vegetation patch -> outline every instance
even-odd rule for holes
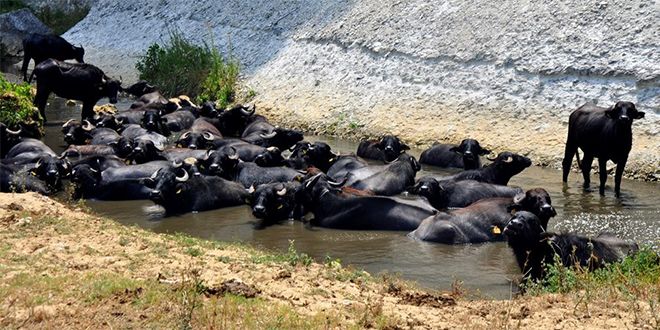
[[[197,45],[187,38],[176,28],[169,31],[169,40],[163,44],[153,43],[147,50],[146,54],[140,57],[136,64],[136,68],[139,73],[139,78],[158,86],[162,93],[169,96],[187,95],[194,98],[199,102],[210,101],[218,102],[220,107],[224,107],[233,101],[238,80],[239,70],[239,62],[232,57],[224,58],[213,44]]]
[[[41,137],[43,134],[43,124],[42,119],[37,108],[33,106],[32,100],[34,96],[32,88],[28,83],[15,84],[8,81],[3,74],[0,74],[0,121],[6,125],[15,129],[20,126],[25,129],[32,128],[30,131],[34,137]]]
[[[27,8],[42,22],[52,30],[54,34],[60,35],[67,31],[84,18],[88,14],[90,9],[88,6],[74,5],[68,10],[63,10],[62,8],[54,9],[45,6],[40,8],[30,6],[19,0],[0,0],[0,14],[9,12],[20,9]]]

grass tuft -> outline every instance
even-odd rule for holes
[[[16,128],[20,125],[26,129],[32,127],[36,127],[35,137],[40,138],[43,132],[43,129],[41,117],[37,108],[33,106],[32,100],[34,96],[31,86],[26,83],[15,84],[8,81],[3,74],[0,74],[0,122],[3,122],[5,125]]]

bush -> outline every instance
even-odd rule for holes
[[[150,46],[144,56],[140,57],[136,64],[140,79],[148,81],[158,87],[164,95],[173,96],[184,94],[197,99],[199,101],[219,101],[222,107],[232,101],[239,71],[239,64],[233,59],[225,60],[215,47],[205,44],[201,46],[195,45],[187,39],[177,30],[172,30],[169,34],[170,38],[167,44],[161,45],[155,43]]]
[[[10,127],[16,127],[20,124],[25,127],[31,127],[36,126],[41,133],[42,131],[42,120],[37,108],[33,106],[32,100],[34,96],[30,85],[26,83],[16,84],[10,82],[5,79],[4,75],[0,74],[0,121]]]

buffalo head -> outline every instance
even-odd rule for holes
[[[84,59],[83,61],[85,51],[84,50],[82,46],[79,47],[75,46],[72,45],[72,51],[73,57],[76,61],[80,63],[84,63]]]
[[[102,95],[108,98],[110,103],[114,104],[117,103],[118,93],[122,90],[120,80],[112,79],[104,75],[101,82],[101,87]]]
[[[514,196],[512,205],[508,206],[508,211],[517,211],[521,210],[533,213],[541,219],[543,227],[546,228],[549,219],[557,214],[551,203],[551,199],[547,191],[542,188],[534,188],[536,189],[531,189],[524,193]]]
[[[391,135],[386,135],[381,138],[376,147],[382,151],[385,157],[384,161],[390,162],[397,158],[400,154],[410,149],[407,145],[402,142],[398,137]]]
[[[511,176],[515,175],[521,172],[532,164],[531,160],[524,156],[509,152],[501,152],[496,158],[488,160],[494,162],[488,166],[494,166],[500,169],[505,173]]]
[[[453,147],[448,150],[461,154],[463,158],[464,169],[475,169],[480,167],[479,156],[490,154],[491,152],[490,150],[482,148],[477,140],[471,139],[464,139],[459,146]]]
[[[259,185],[255,190],[254,186],[247,190],[251,193],[251,201],[252,213],[256,218],[272,221],[284,220],[300,216],[295,214],[296,204],[294,198],[295,193],[301,183],[292,182],[290,183],[272,183]]]
[[[640,119],[645,117],[645,113],[637,110],[635,106],[632,102],[619,101],[615,105],[611,107],[605,112],[606,116],[615,120],[622,125],[631,126],[634,119]]]
[[[533,246],[538,244],[541,235],[545,230],[546,225],[533,213],[525,211],[521,211],[514,214],[504,228],[503,233],[506,237],[509,245],[516,246],[514,245],[523,246]]]
[[[262,167],[271,167],[283,165],[285,159],[282,157],[280,149],[276,147],[268,147],[264,152],[256,156],[253,162]]]
[[[62,125],[62,132],[64,135],[64,141],[69,145],[73,144],[78,145],[86,144],[88,139],[91,139],[92,137],[90,133],[95,127],[87,120],[80,121],[71,119],[66,122]]]

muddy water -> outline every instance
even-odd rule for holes
[[[504,243],[452,246],[420,242],[409,239],[404,232],[352,231],[310,228],[299,222],[289,222],[259,230],[254,229],[255,220],[247,206],[163,218],[162,210],[149,201],[105,202],[89,200],[88,204],[94,211],[128,225],[136,225],[160,233],[180,232],[207,239],[243,242],[264,248],[285,251],[290,240],[294,240],[296,249],[322,261],[328,256],[375,274],[383,272],[398,273],[404,278],[417,281],[426,288],[448,289],[454,281],[462,281],[464,287],[476,290],[484,297],[508,299],[512,290],[511,280],[520,276],[518,268],[508,247]],[[606,231],[660,249],[660,184],[623,180],[622,199],[614,199],[611,187],[613,179],[609,179],[606,197],[600,197],[597,192],[586,193],[581,190],[581,175],[572,172],[567,187],[561,184],[561,173],[555,170],[532,167],[512,179],[511,184],[525,188],[542,187],[549,191],[558,214],[549,224],[551,230],[566,230],[591,235]],[[69,118],[79,118],[80,107],[67,107],[62,100],[53,99],[47,112],[48,118],[54,124],[47,127],[47,143],[58,150],[63,149],[59,123]],[[342,152],[351,152],[357,149],[356,143],[329,137],[308,136],[307,140],[327,141],[333,148]],[[449,173],[441,169],[425,168],[419,175],[441,175]],[[421,150],[413,150],[411,154],[418,156]],[[118,105],[124,109],[127,103]]]

